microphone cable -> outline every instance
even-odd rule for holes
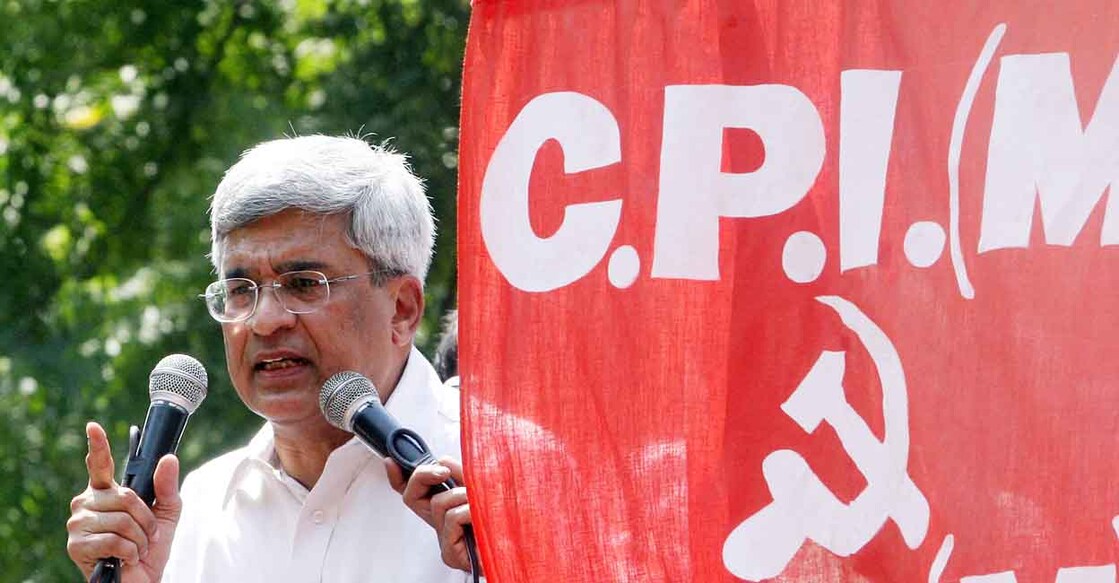
[[[471,570],[471,574],[473,583],[480,583],[481,572],[475,537],[471,525],[464,525],[464,539]]]

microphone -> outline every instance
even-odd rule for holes
[[[354,433],[381,456],[393,459],[402,468],[406,481],[418,466],[437,462],[426,443],[415,431],[401,426],[382,405],[378,393],[370,380],[356,372],[346,371],[335,374],[324,383],[320,393],[320,408],[330,424],[343,430]],[[453,490],[457,485],[451,478],[432,489],[431,494]]]
[[[208,378],[205,368],[195,358],[182,354],[172,354],[160,360],[152,371],[149,378],[149,391],[151,402],[142,432],[133,425],[130,430],[129,455],[121,484],[135,491],[144,503],[150,507],[155,502],[154,471],[160,459],[165,455],[176,451],[189,417],[199,406],[207,394]],[[119,581],[120,561],[116,558],[108,558],[99,560],[90,581]]]

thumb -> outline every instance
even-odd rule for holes
[[[156,500],[152,509],[157,521],[157,526],[149,548],[149,553],[143,563],[150,572],[150,580],[159,581],[169,559],[172,540],[182,511],[182,504],[179,492],[179,462],[175,454],[167,454],[160,459],[153,476],[153,483]]]
[[[403,494],[406,486],[407,482],[404,478],[402,469],[395,462],[391,457],[383,458],[387,476],[391,486],[397,493]]]
[[[463,468],[461,462],[449,456],[443,456],[439,458],[438,463],[449,469],[451,477],[459,486],[466,486],[464,475]]]
[[[174,454],[167,454],[159,461],[153,476],[153,483],[156,502],[152,509],[158,521],[168,521],[173,524],[177,523],[182,509],[182,503],[179,494],[179,461]]]

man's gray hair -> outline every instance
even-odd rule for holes
[[[245,152],[239,161],[228,170],[214,193],[210,211],[212,231],[212,263],[220,275],[224,239],[233,230],[288,209],[297,209],[322,215],[345,214],[350,215],[349,242],[369,257],[373,268],[411,274],[423,281],[430,263],[435,233],[432,211],[421,180],[412,173],[404,155],[382,146],[371,145],[360,139],[315,135],[274,140],[262,143]]]

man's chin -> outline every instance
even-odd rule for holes
[[[317,394],[304,391],[290,390],[292,391],[274,391],[257,393],[250,406],[253,411],[270,422],[280,424],[307,423],[327,423],[318,406]]]

